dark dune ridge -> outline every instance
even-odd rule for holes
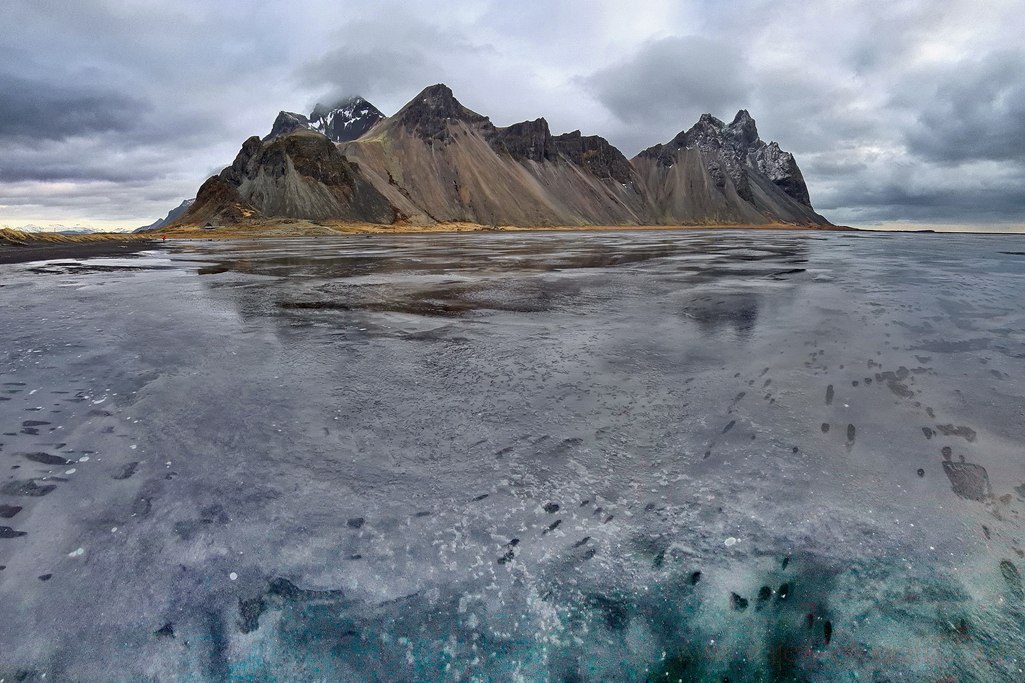
[[[126,238],[106,238],[101,240],[51,241],[38,240],[24,241],[16,241],[0,237],[0,265],[47,260],[92,258],[101,257],[120,257],[155,248],[157,241]]]

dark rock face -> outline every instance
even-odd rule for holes
[[[566,158],[589,171],[593,175],[602,179],[612,179],[623,184],[628,184],[634,181],[634,171],[626,157],[606,140],[599,136],[583,136],[580,130],[553,137],[552,141],[555,150]]]
[[[292,112],[280,111],[273,124],[271,131],[264,139],[268,141],[299,130],[307,130],[312,129],[310,121],[305,115]]]
[[[811,207],[810,196],[803,176],[792,154],[781,150],[778,144],[774,141],[757,149],[753,156],[754,166],[786,194],[806,206]]]
[[[518,160],[529,160],[540,162],[552,159],[554,154],[553,141],[547,121],[542,117],[535,120],[517,123],[505,128],[496,129],[490,140],[492,147],[498,152],[507,154]]]
[[[308,126],[312,129],[322,133],[335,142],[345,142],[358,139],[378,122],[385,118],[384,114],[373,105],[361,97],[355,97],[343,101],[332,107],[325,106],[318,103],[308,118]]]
[[[395,209],[362,176],[355,165],[349,162],[329,138],[308,130],[297,130],[279,137],[263,140],[255,136],[246,140],[231,166],[207,180],[199,190],[195,204],[182,218],[183,222],[195,224],[230,224],[253,218],[276,217],[319,219],[362,220],[380,223],[392,223],[396,218]]]
[[[583,136],[579,130],[557,136],[552,136],[547,122],[543,117],[535,120],[518,123],[505,128],[495,128],[489,142],[496,151],[507,154],[517,160],[529,160],[537,162],[554,161],[561,157],[583,168],[600,179],[611,179],[623,184],[632,183],[635,179],[633,170],[629,162],[621,152],[601,136]]]
[[[248,173],[251,163],[261,149],[263,145],[259,137],[252,136],[244,142],[232,165],[222,170],[219,176],[233,185],[239,185]]]
[[[436,84],[425,89],[399,111],[395,116],[401,125],[414,132],[427,141],[438,141],[443,142],[450,139],[449,122],[454,121],[489,126],[491,125],[489,119],[465,107],[457,101],[450,88],[442,84]]]
[[[738,149],[749,149],[757,145],[760,140],[754,119],[752,118],[747,110],[739,110],[733,121],[724,131],[724,135],[733,143],[732,146]]]
[[[679,134],[669,143],[656,145],[641,152],[638,157],[655,159],[662,166],[671,167],[677,162],[677,152],[682,149],[696,149],[701,153],[706,168],[720,189],[725,189],[727,177],[731,180],[739,196],[747,201],[752,201],[751,173],[758,173],[766,177],[789,197],[810,208],[811,204],[806,183],[793,155],[780,149],[776,142],[766,143],[760,139],[754,120],[746,110],[740,110],[729,125],[709,114],[703,114],[693,127]]]
[[[280,111],[269,134],[262,140],[267,142],[298,131],[312,131],[321,133],[334,142],[345,142],[357,139],[385,117],[376,107],[361,97],[355,97],[343,101],[333,106],[328,106],[318,103],[308,117],[294,112]]]
[[[580,130],[552,137],[547,121],[543,118],[514,124],[505,128],[494,128],[489,140],[494,150],[508,155],[517,160],[528,160],[537,162],[554,161],[563,158],[583,168],[599,179],[611,179],[623,184],[632,183],[635,179],[633,170],[629,162],[621,152],[601,136],[583,136]]]
[[[262,215],[317,219],[366,220],[377,223],[389,223],[395,220],[394,208],[363,177],[356,166],[348,161],[329,138],[309,132],[289,134],[265,143],[254,137],[247,140],[232,166],[221,172],[220,177],[238,190],[243,201]]]
[[[183,220],[190,221],[197,224],[209,223],[226,224],[238,223],[244,219],[257,216],[256,210],[243,199],[235,186],[220,176],[211,176],[198,190],[196,200],[191,209],[183,216]]]
[[[252,178],[261,171],[273,177],[282,177],[287,174],[289,163],[301,175],[318,180],[327,185],[351,189],[355,186],[356,176],[354,169],[329,141],[309,135],[295,136],[288,136],[265,147],[261,147],[246,166],[247,177]]]

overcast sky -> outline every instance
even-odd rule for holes
[[[740,107],[749,109],[763,137],[794,153],[806,177],[814,206],[834,222],[857,225],[918,223],[1025,225],[1025,21],[1020,0],[923,0],[851,1],[763,0],[511,2],[344,0],[273,2],[266,0],[1,0],[0,10],[0,225],[63,223],[124,229],[151,222],[194,193],[204,179],[232,161],[245,137],[267,134],[279,109],[308,113],[315,103],[360,93],[389,115],[427,85],[444,81],[464,104],[503,125],[544,115],[555,133],[577,129],[606,137],[629,157],[690,127],[704,111],[729,120]]]

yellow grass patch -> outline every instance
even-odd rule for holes
[[[7,243],[15,245],[28,246],[43,243],[69,243],[131,240],[136,239],[153,239],[153,234],[113,233],[94,233],[78,235],[64,235],[53,233],[43,233],[27,232],[5,228],[0,230],[0,243]]]
[[[315,222],[306,220],[291,219],[274,221],[264,220],[250,223],[220,226],[212,229],[205,229],[195,226],[182,226],[149,234],[152,238],[158,238],[165,234],[170,238],[185,239],[215,239],[230,238],[234,239],[339,235],[356,234],[401,234],[475,232],[584,231],[687,230],[730,229],[772,230],[845,230],[850,229],[839,226],[801,226],[788,224],[732,225],[710,224],[706,225],[664,226],[613,225],[599,226],[491,226],[467,222],[445,222],[428,225],[353,223],[326,221]]]

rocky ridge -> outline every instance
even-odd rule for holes
[[[360,97],[333,108],[318,106],[309,116],[281,111],[268,137],[248,139],[233,164],[203,184],[193,206],[178,222],[185,225],[280,218],[422,225],[450,222],[527,226],[765,224],[831,226],[811,205],[806,184],[793,155],[760,139],[753,117],[744,109],[728,124],[708,114],[666,143],[652,146],[629,160],[604,138],[575,131],[553,136],[544,117],[501,127],[457,101],[449,87],[439,84],[427,88],[389,118]]]
[[[386,117],[378,109],[361,97],[355,97],[344,100],[333,106],[328,106],[318,103],[309,116],[281,110],[273,123],[271,132],[263,139],[267,141],[302,130],[307,130],[321,133],[334,142],[345,142],[359,138],[377,123]]]
[[[181,204],[169,211],[167,215],[146,226],[139,227],[132,232],[136,233],[149,232],[159,230],[165,226],[175,222],[178,218],[182,217],[195,202],[195,198],[184,200]]]

